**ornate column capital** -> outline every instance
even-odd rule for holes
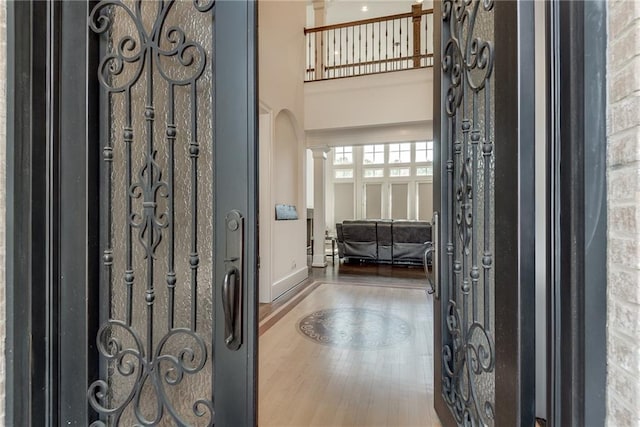
[[[314,159],[321,159],[326,160],[327,158],[327,154],[331,149],[330,147],[326,146],[323,146],[319,147],[313,147],[309,149],[312,151],[312,155]]]
[[[324,9],[326,8],[326,4],[325,0],[312,0],[312,4],[315,11]]]

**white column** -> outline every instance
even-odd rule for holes
[[[315,39],[315,54],[314,63],[316,79],[320,79],[324,78],[324,66],[325,54],[322,49],[323,45],[321,41],[323,32],[317,32]],[[314,0],[312,1],[314,12],[314,27],[323,27],[326,23],[326,6],[325,0]]]
[[[319,27],[324,26],[326,22],[326,4],[325,0],[312,0],[312,3],[314,11],[314,26]]]
[[[326,190],[325,186],[327,153],[330,151],[330,147],[319,147],[315,148],[311,148],[313,154],[314,174],[314,201],[313,234],[314,238],[312,267],[318,267],[323,268],[327,266],[325,255],[326,204]]]

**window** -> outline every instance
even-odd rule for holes
[[[411,143],[401,143],[399,144],[389,144],[389,163],[411,163]]]
[[[426,142],[415,142],[416,157],[415,161],[419,163],[420,162],[433,162],[433,141],[428,141]]]
[[[344,146],[342,147],[334,147],[334,156],[333,165],[347,165],[353,163],[353,148],[350,146]]]
[[[432,215],[434,160],[434,142],[426,140],[409,140],[384,143],[370,140],[362,145],[334,147],[331,155],[333,160],[329,161],[327,174],[334,194],[344,189],[346,195],[334,198],[333,212],[326,211],[328,224],[338,223],[343,219],[364,218],[405,219],[413,220],[420,219],[430,219]]]
[[[433,167],[431,166],[422,166],[416,168],[416,176],[432,176],[433,174]]]
[[[384,177],[384,169],[382,168],[365,168],[364,171],[364,178],[379,178]]]
[[[385,153],[385,146],[381,144],[376,145],[364,145],[364,153],[363,164],[384,164],[385,160],[384,151]]]
[[[392,177],[405,177],[410,176],[410,168],[408,167],[403,167],[401,168],[390,168],[389,170],[391,178]]]
[[[353,169],[336,169],[335,171],[335,175],[334,175],[336,179],[346,179],[353,178]]]

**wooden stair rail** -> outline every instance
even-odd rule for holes
[[[433,35],[428,33],[433,17],[433,9],[422,10],[422,4],[414,4],[410,12],[304,29],[307,51],[307,59],[305,81],[322,80],[433,66],[433,48],[428,44],[433,41]]]

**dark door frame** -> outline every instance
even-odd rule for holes
[[[547,73],[547,228],[547,426],[583,426],[587,420],[594,425],[603,424],[606,413],[606,285],[607,278],[606,267],[606,55],[606,2],[600,0],[589,2],[570,2],[551,0],[546,3],[546,33],[548,62]],[[435,73],[434,80],[436,96],[440,88],[439,74]],[[434,125],[439,126],[438,110],[434,108]],[[436,40],[440,35],[439,21],[435,21]],[[434,184],[434,199],[442,197]],[[441,367],[435,365],[436,377]],[[435,336],[443,333],[436,327]],[[436,152],[435,162],[441,158]],[[436,394],[440,390],[436,380]],[[435,17],[439,8],[437,2]]]
[[[552,0],[547,3],[547,45],[549,62],[547,80],[548,183],[547,290],[548,323],[547,336],[547,421],[550,426],[565,426],[604,425],[606,411],[606,285],[607,281],[606,178],[606,2],[601,0],[581,2]]]
[[[22,1],[7,3],[8,77],[7,118],[7,384],[6,418],[9,425],[58,425],[59,420],[84,423],[92,418],[88,406],[73,403],[85,400],[88,380],[97,374],[97,359],[90,349],[95,343],[88,331],[96,329],[98,320],[98,287],[78,287],[76,283],[98,283],[98,227],[98,144],[78,144],[78,141],[97,140],[97,107],[97,85],[82,85],[90,68],[97,68],[98,57],[87,56],[89,52],[96,51],[97,42],[79,22],[85,22],[92,2],[67,2]],[[61,229],[74,230],[81,239],[63,239],[60,233]],[[79,309],[72,311],[61,309],[61,300]],[[65,98],[83,101],[75,102],[59,102]],[[75,375],[61,375],[64,368]],[[65,398],[58,392],[66,389]],[[62,258],[61,253],[74,254]]]
[[[495,312],[495,394],[494,419],[497,426],[525,426],[533,423],[535,414],[535,225],[534,100],[534,2],[499,1],[494,4],[494,36],[492,42],[495,47],[493,72],[495,77],[495,206],[495,252],[490,259],[494,266],[495,282],[494,300]],[[445,229],[445,218],[455,215],[448,211],[447,198],[441,190],[448,177],[447,154],[440,151],[440,136],[449,133],[447,119],[441,112],[447,95],[442,93],[441,72],[434,72],[434,209],[442,211],[440,231]],[[442,388],[441,383],[442,367],[436,362],[434,384],[435,406],[446,425],[455,425],[449,409],[441,398]],[[447,333],[441,310],[434,310],[434,336],[437,345]],[[442,3],[434,4],[435,28],[434,39],[438,41],[444,32],[442,26]],[[436,41],[434,70],[441,70],[441,43]],[[438,236],[440,259],[445,258],[447,253],[446,242]],[[441,286],[441,299],[446,300],[448,291]],[[439,267],[439,283],[443,272]],[[500,126],[507,122],[511,126]]]
[[[95,1],[57,2],[27,0],[7,3],[7,245],[6,276],[7,307],[6,382],[6,425],[25,426],[29,425],[56,426],[62,421],[81,426],[95,418],[86,399],[87,387],[98,375],[97,352],[92,350],[99,318],[97,287],[82,288],[72,284],[98,278],[99,272],[99,214],[98,182],[99,178],[99,144],[78,144],[78,141],[99,140],[98,84],[80,85],[97,67],[99,46],[99,39],[84,24]],[[257,276],[257,197],[243,197],[245,187],[257,191],[257,73],[257,5],[248,1],[243,3],[222,2],[228,19],[217,23],[216,33],[233,41],[216,50],[217,76],[238,76],[237,80],[246,79],[246,89],[242,91],[242,84],[221,86],[217,92],[215,114],[227,123],[216,130],[215,140],[225,141],[216,154],[222,157],[239,152],[246,154],[247,162],[229,162],[217,172],[227,176],[242,174],[225,194],[217,203],[241,209],[245,215],[245,283],[254,283]],[[242,384],[236,384],[246,403],[217,401],[230,407],[230,413],[242,414],[244,425],[257,424],[257,393],[254,382],[257,370],[257,290],[252,287],[244,295],[243,305],[249,320],[242,325],[246,357],[236,357],[235,366],[244,366],[248,374]],[[230,371],[217,373],[216,381],[238,382],[238,377]],[[75,228],[81,237],[65,240],[59,230]],[[61,310],[61,301],[73,302],[79,311]],[[219,346],[224,347],[222,331],[214,334]],[[72,95],[77,102],[58,102]],[[217,236],[216,246],[223,246],[222,238]],[[74,192],[80,182],[85,191]],[[63,252],[77,257],[60,257]],[[217,185],[224,185],[223,179],[216,179]],[[75,375],[61,375],[62,369]],[[223,322],[215,322],[218,330]],[[246,74],[237,72],[246,67]],[[64,388],[66,398],[59,393]]]
[[[6,270],[6,364],[6,421],[8,425],[46,425],[48,398],[49,380],[51,370],[47,341],[51,324],[47,308],[52,291],[47,285],[51,270],[56,267],[45,262],[50,252],[48,233],[47,176],[48,156],[47,145],[50,110],[47,101],[49,67],[48,54],[49,27],[48,22],[48,5],[44,2],[7,2],[7,122],[6,241],[7,247]]]

